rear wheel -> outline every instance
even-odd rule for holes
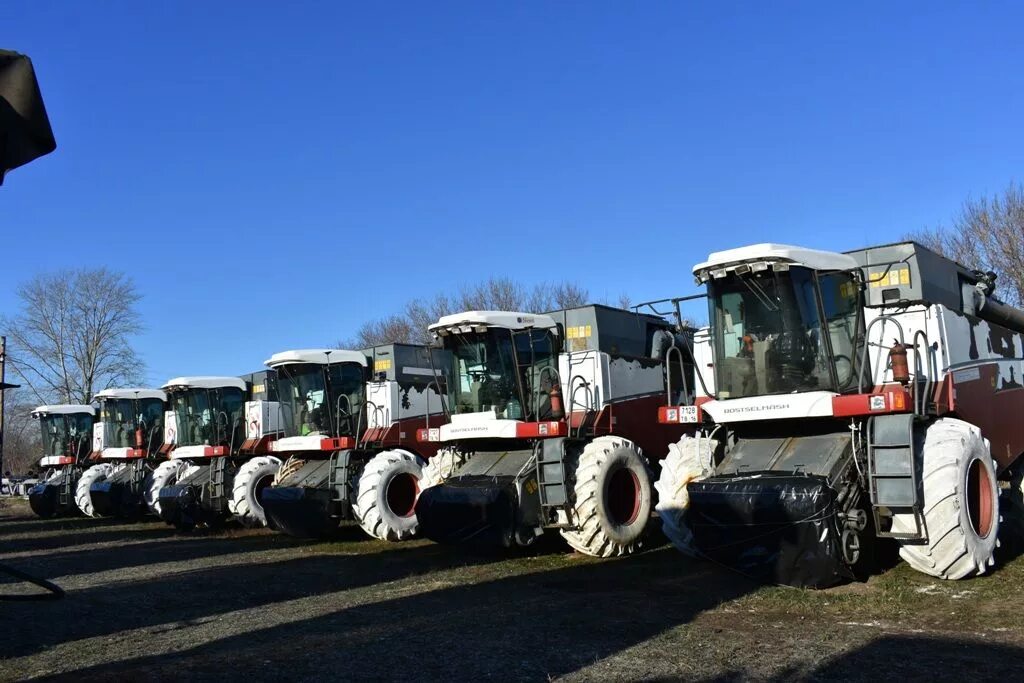
[[[692,546],[693,536],[684,519],[690,504],[687,486],[690,482],[702,479],[710,475],[712,464],[712,442],[685,434],[679,441],[669,446],[669,453],[661,464],[661,473],[655,485],[658,496],[656,510],[662,522],[662,530],[675,547],[686,554],[696,555]]]
[[[263,489],[272,484],[281,466],[281,460],[271,456],[260,456],[251,459],[241,466],[234,477],[232,494],[228,509],[243,525],[253,527],[267,525],[266,516],[259,497]]]
[[[998,495],[994,464],[987,443],[976,426],[957,419],[945,418],[932,423],[925,432],[923,446],[917,449],[916,465],[921,474],[925,541],[901,541],[900,556],[918,571],[943,579],[959,579],[984,572],[993,564],[999,524]],[[899,533],[914,533],[916,526],[914,514],[894,514],[892,530]]]
[[[86,515],[91,517],[96,515],[90,492],[92,484],[103,481],[115,471],[114,465],[110,463],[100,463],[90,467],[83,472],[77,483],[75,495],[75,501],[78,508]]]
[[[561,535],[576,551],[593,556],[606,557],[630,554],[639,549],[641,539],[650,517],[653,493],[648,468],[638,450],[631,442],[618,437],[602,436],[594,439],[585,446],[577,461],[573,494],[573,520],[576,528],[561,531]]]
[[[438,485],[457,472],[469,459],[467,454],[452,448],[443,448],[427,461],[426,465],[422,470],[422,475],[419,481],[419,488],[420,492],[432,486]]]
[[[381,540],[400,541],[412,538],[418,530],[419,525],[415,512],[415,504],[420,491],[420,480],[423,474],[424,461],[412,453],[397,449],[380,452],[366,464],[357,482],[356,500],[352,510],[363,529],[370,535]]]

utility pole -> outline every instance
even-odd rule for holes
[[[6,359],[6,336],[0,336],[0,477],[2,477],[4,472],[3,464],[4,442],[4,437],[5,393],[7,389],[20,387],[20,385],[9,384],[5,382]]]
[[[4,473],[3,465],[4,425],[5,403],[5,395],[7,387],[5,380],[6,358],[6,336],[0,336],[0,478],[2,478]]]

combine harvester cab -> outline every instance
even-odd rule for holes
[[[421,491],[436,482],[436,473],[441,469],[432,459],[438,445],[415,440],[419,430],[434,429],[444,422],[443,401],[434,369],[442,373],[451,365],[445,352],[420,345],[388,344],[361,351],[325,350],[289,351],[273,355],[266,363],[278,372],[279,403],[269,405],[249,404],[254,423],[277,422],[283,435],[271,445],[274,454],[284,462],[272,485],[262,490],[261,501],[271,527],[297,537],[319,537],[329,532],[343,519],[355,519],[368,534],[382,540],[399,541],[411,538],[419,531],[414,506]]]
[[[89,459],[95,463],[84,471],[76,487],[75,499],[80,511],[89,516],[115,516],[134,519],[147,511],[146,496],[155,463],[164,457],[161,452],[164,436],[163,418],[166,407],[166,393],[160,390],[140,388],[104,389],[94,397],[99,405],[99,421],[94,425],[92,453]]]
[[[30,507],[39,516],[45,518],[76,512],[75,489],[82,472],[82,466],[90,452],[95,410],[91,405],[43,405],[33,410],[32,417],[39,420],[42,431],[42,443],[45,454],[38,463],[44,473],[37,484],[29,490]]]
[[[639,548],[651,516],[653,500],[648,454],[661,454],[691,426],[658,423],[654,416],[666,393],[666,367],[673,367],[670,377],[693,372],[672,349],[689,342],[662,318],[593,304],[542,315],[512,312],[472,311],[443,317],[429,328],[454,358],[451,373],[437,377],[446,388],[450,423],[421,432],[420,438],[443,445],[435,459],[443,483],[423,491],[415,508],[424,534],[435,541],[497,547],[529,546],[547,529],[555,528],[576,551],[593,556],[627,555]]]
[[[168,453],[168,460],[159,464],[152,475],[146,499],[155,514],[180,529],[190,529],[200,524],[215,526],[233,516],[246,526],[263,526],[265,519],[257,502],[259,490],[272,479],[278,460],[267,457],[275,433],[259,434],[254,441],[247,438],[246,406],[253,401],[265,402],[276,397],[274,372],[263,371],[240,377],[180,377],[168,381],[163,388],[168,393],[171,409],[165,416],[164,451]],[[269,475],[265,472],[268,460],[276,465]]]
[[[695,407],[663,406],[660,422],[703,422],[701,431],[672,446],[657,485],[664,531],[680,549],[730,566],[757,579],[804,587],[826,587],[870,572],[875,539],[896,538],[904,561],[925,574],[951,580],[983,573],[992,565],[1000,523],[996,477],[1009,475],[1024,447],[1024,385],[1024,314],[994,298],[994,274],[972,271],[915,243],[899,243],[841,254],[768,244],[715,253],[693,269],[699,283],[707,285],[711,325],[696,337],[697,363],[713,367],[713,381]]]

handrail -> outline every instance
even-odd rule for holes
[[[683,386],[683,396],[681,405],[689,405],[687,401],[689,396],[688,387],[682,354],[682,350],[675,344],[675,339],[666,351],[665,358],[667,396],[666,405],[674,405],[672,398],[672,371],[670,359],[673,352],[678,355],[681,374],[681,379]]]
[[[540,400],[542,381],[547,371],[554,375],[555,379],[558,383],[559,391],[561,390],[561,383],[560,376],[557,369],[551,365],[545,365],[538,371],[536,389],[532,396],[534,409],[536,412],[536,419],[540,421]]]
[[[864,373],[867,362],[868,349],[870,345],[870,333],[875,324],[881,321],[891,321],[897,328],[899,335],[898,340],[901,345],[905,345],[905,337],[902,325],[894,317],[882,314],[871,321],[866,327],[864,337],[864,348],[862,352],[861,363],[858,369],[858,393],[863,393],[863,381]]]

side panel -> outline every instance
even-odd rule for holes
[[[963,419],[978,426],[991,445],[991,452],[1001,471],[1011,465],[1024,451],[1024,384],[1021,377],[1024,372],[1024,336],[983,320],[941,307],[937,307],[942,322],[944,346],[947,351],[947,369],[952,381],[952,412]]]

